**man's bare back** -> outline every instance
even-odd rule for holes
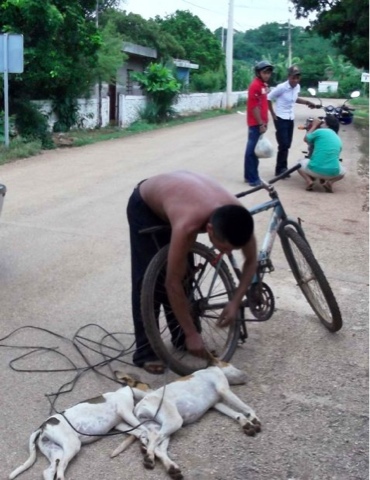
[[[147,205],[162,219],[169,222],[173,229],[181,225],[183,232],[196,233],[205,232],[205,228],[213,211],[220,206],[231,204],[240,205],[242,204],[229,192],[218,183],[209,177],[198,173],[183,171],[176,171],[151,177],[140,186],[140,194]]]

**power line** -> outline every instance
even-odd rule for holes
[[[225,12],[221,13],[211,9],[204,7],[201,6],[187,0],[182,0],[183,2],[193,6],[200,9],[208,11],[212,13],[219,14],[217,15],[225,16]]]

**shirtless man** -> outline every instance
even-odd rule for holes
[[[173,173],[161,174],[140,182],[129,199],[127,213],[130,230],[132,280],[132,306],[136,343],[136,350],[133,357],[134,364],[152,373],[163,373],[164,367],[158,360],[147,339],[142,321],[140,307],[140,294],[142,281],[147,267],[157,251],[151,236],[138,233],[142,229],[159,225],[170,225],[171,229],[160,232],[157,238],[161,247],[170,243],[165,284],[168,297],[175,316],[185,335],[185,346],[190,353],[199,356],[205,355],[205,349],[201,334],[197,332],[191,314],[182,282],[186,274],[187,256],[199,233],[208,233],[210,241],[220,252],[227,253],[235,249],[241,249],[245,259],[240,282],[233,297],[221,314],[218,325],[223,328],[236,319],[241,301],[249,286],[256,269],[257,248],[253,230],[253,219],[248,211],[235,196],[226,190],[214,180],[202,174],[184,171],[178,171]]]

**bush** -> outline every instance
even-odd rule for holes
[[[54,144],[49,130],[47,118],[29,101],[23,100],[15,103],[15,125],[16,129],[23,139],[28,140],[40,140],[43,148],[47,149],[54,148]]]
[[[5,113],[2,111],[0,111],[0,142],[4,142],[5,140]],[[15,120],[15,116],[10,116],[9,119],[9,137],[13,137],[16,136]]]
[[[172,105],[176,102],[181,89],[181,83],[177,81],[171,70],[161,64],[155,64],[151,63],[143,73],[136,73],[132,75],[132,78],[138,82],[148,99],[148,104],[143,111],[144,115],[147,115],[146,119],[151,118],[157,123],[165,121],[175,113]]]
[[[76,98],[60,97],[53,99],[53,112],[57,115],[58,121],[54,123],[53,130],[55,132],[68,132],[71,128],[73,126],[77,124],[79,120],[78,109],[78,104]]]
[[[162,117],[162,115],[160,111],[160,107],[153,101],[148,99],[146,105],[139,109],[139,114],[140,118],[150,124],[158,123],[158,119]],[[172,116],[176,115],[172,107],[167,109],[167,113],[166,117]],[[161,119],[164,120],[164,118]]]

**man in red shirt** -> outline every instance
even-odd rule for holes
[[[268,61],[263,60],[257,63],[255,67],[255,77],[249,86],[248,90],[247,109],[248,140],[245,153],[244,164],[244,180],[251,186],[256,186],[261,183],[258,172],[258,168],[259,162],[258,158],[254,153],[256,145],[261,134],[265,133],[267,129],[268,119],[268,103],[267,98],[268,88],[268,84],[274,68]]]

